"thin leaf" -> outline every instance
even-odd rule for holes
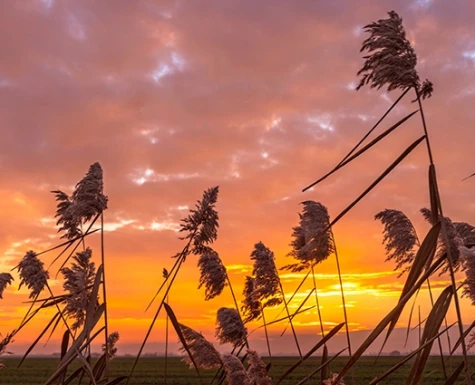
[[[449,326],[435,336],[430,339],[420,346],[415,350],[406,356],[402,360],[382,374],[371,381],[369,385],[376,385],[385,378],[392,374],[402,366],[413,357],[419,353],[419,352],[438,338],[443,334],[449,330],[455,323]]]
[[[18,363],[18,368],[20,367],[26,358],[29,354],[46,332],[53,323],[58,316],[59,318],[60,312],[56,313],[43,330],[34,341],[27,350],[20,361],[19,365]]]
[[[192,354],[188,345],[185,339],[180,326],[176,317],[172,309],[167,303],[163,303],[163,305],[175,330],[185,350],[189,356],[192,363],[198,375],[201,377],[201,374]]]
[[[296,369],[307,359],[316,351],[322,346],[326,345],[326,342],[330,340],[344,325],[346,323],[341,323],[336,326],[311,349],[310,349],[308,353],[303,356],[301,360],[296,362],[293,366],[288,369],[275,384],[278,385]],[[347,349],[345,348],[343,351]]]
[[[414,142],[389,166],[369,187],[355,200],[338,215],[335,217],[328,227],[331,228],[348,212],[363,198],[376,186],[403,160],[426,138],[424,135]]]
[[[433,307],[430,313],[425,326],[422,338],[422,343],[425,343],[430,340],[435,336],[437,338],[438,332],[449,308],[454,291],[452,286],[449,286],[442,292]],[[423,348],[418,354],[412,366],[410,374],[406,383],[408,385],[419,385],[428,357],[429,357],[433,342],[433,340]]]
[[[324,345],[323,353],[322,355],[321,362],[322,367],[327,360],[328,360],[328,349],[326,345]],[[327,378],[327,368],[328,367],[324,366],[321,371],[321,383],[323,384],[325,379]]]
[[[282,337],[285,333],[289,324],[294,317],[298,314],[301,309],[305,304],[311,295],[315,290],[313,287],[307,296],[301,303],[295,312],[289,317],[287,317],[289,321],[286,325],[283,331],[280,336]],[[315,307],[316,306],[312,306],[311,308]],[[269,325],[269,324],[270,323],[266,324]]]
[[[358,157],[368,150],[384,138],[410,118],[420,110],[416,110],[405,117],[392,126],[374,139],[360,150],[353,155],[349,156],[352,152],[348,155],[334,168],[329,172],[302,190],[304,192],[309,189],[313,187],[324,180],[331,175]]]
[[[321,370],[326,368],[329,364],[348,348],[344,348],[337,353],[330,359],[318,367],[311,373],[295,385],[301,385],[305,383],[316,374]]]
[[[399,302],[413,288],[424,269],[427,265],[427,261],[432,260],[436,250],[438,238],[441,226],[440,222],[431,228],[422,243],[416,255],[401,293]],[[394,314],[394,317],[391,322],[381,349],[383,349],[390,335],[394,329],[403,310],[402,306],[400,311]]]
[[[461,335],[452,349],[450,353],[451,357],[452,356],[460,345],[462,341],[461,342],[462,337],[464,339],[468,336],[470,332],[475,326],[475,321],[473,321],[471,325],[465,330],[462,336]]]
[[[393,310],[386,315],[373,330],[370,334],[363,342],[356,352],[353,353],[353,354],[340,372],[335,380],[336,384],[345,375],[358,360],[367,349],[384,330],[389,323],[397,316],[401,313],[402,309],[412,296],[431,274],[435,272],[441,265],[445,258],[443,257],[437,259],[431,267],[425,271],[423,275],[419,280],[404,297],[400,299],[398,303]]]
[[[452,374],[446,381],[444,384],[445,385],[454,385],[456,382],[461,373],[464,368],[464,362],[461,362],[460,364]]]
[[[435,167],[432,163],[429,167],[429,183],[430,203],[431,207],[432,223],[437,223],[439,215],[438,216],[439,211],[438,196],[438,189],[436,177]]]

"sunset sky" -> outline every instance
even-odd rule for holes
[[[217,208],[221,220],[216,248],[229,272],[235,291],[241,296],[245,276],[251,274],[250,252],[259,240],[274,251],[279,268],[292,260],[287,256],[293,226],[297,225],[302,200],[322,201],[333,218],[370,184],[408,145],[423,134],[418,115],[354,163],[308,192],[300,191],[336,164],[400,94],[355,87],[363,61],[359,49],[365,36],[361,26],[386,16],[392,8],[402,16],[408,37],[417,51],[419,75],[434,82],[434,97],[424,102],[445,213],[454,220],[475,224],[475,178],[460,182],[475,170],[475,2],[459,0],[373,1],[167,1],[96,1],[24,0],[0,2],[0,17],[0,272],[9,272],[28,250],[42,251],[60,242],[53,218],[56,208],[51,190],[60,189],[69,193],[96,160],[104,169],[105,194],[109,196],[105,240],[110,329],[120,332],[119,353],[135,353],[154,314],[144,310],[161,282],[163,269],[172,267],[171,257],[183,248],[178,225],[207,187],[220,186]],[[427,179],[428,157],[422,144],[411,155],[334,228],[348,304],[349,323],[355,345],[395,305],[404,281],[385,259],[381,224],[373,216],[387,207],[404,211],[415,224],[421,239],[429,229],[418,210],[428,205]],[[171,292],[169,301],[179,320],[213,340],[216,309],[233,304],[228,288],[221,297],[204,302],[204,290],[197,290],[199,274],[195,258],[188,258]],[[334,255],[316,269],[326,330],[344,321]],[[0,302],[0,333],[6,333],[17,327],[27,308],[28,290],[18,288],[17,275]],[[16,337],[10,351],[21,352],[54,314],[48,311]],[[316,309],[294,320],[308,347],[318,340]],[[378,133],[417,108],[410,93],[379,129]],[[275,352],[295,353],[289,333],[281,339],[282,324],[271,327]],[[164,338],[164,316],[160,316],[146,351],[161,351]],[[289,296],[304,275],[280,272],[284,288]],[[462,301],[464,324],[472,323],[475,311],[468,298]],[[423,318],[430,308],[425,288],[417,302]],[[433,277],[436,296],[449,282],[449,276]],[[59,332],[39,353],[58,351]],[[259,351],[265,351],[261,329],[251,334]],[[99,264],[98,234],[87,240]],[[405,350],[399,338],[393,338],[387,348]],[[53,292],[61,293],[61,281],[52,280]],[[397,326],[404,328],[409,315],[406,310]],[[278,315],[280,309],[268,309],[269,320]],[[303,299],[311,288],[310,281],[298,299]],[[44,255],[46,266],[56,256]],[[344,336],[333,347],[345,346]],[[247,325],[250,331],[261,324],[257,322]]]

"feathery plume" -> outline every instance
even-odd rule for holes
[[[423,99],[430,97],[433,91],[433,86],[431,82],[426,80],[421,84],[419,76],[416,70],[417,58],[415,51],[406,37],[406,33],[402,24],[402,18],[394,11],[389,11],[389,19],[381,19],[365,26],[364,30],[370,34],[368,38],[364,40],[360,52],[367,51],[367,56],[364,56],[365,61],[363,67],[358,71],[357,75],[362,77],[356,89],[358,90],[365,85],[369,84],[371,88],[375,88],[379,89],[387,85],[387,92],[397,89],[404,90],[409,87],[414,87]]]
[[[219,186],[210,188],[204,191],[202,200],[197,202],[196,209],[191,209],[188,217],[182,219],[181,230],[189,233],[186,236],[180,239],[193,239],[191,249],[188,254],[192,254],[201,255],[206,249],[208,244],[213,243],[217,238],[217,230],[219,226],[218,220],[219,218],[215,206],[218,196]]]
[[[58,232],[65,231],[65,234],[60,237],[62,238],[72,239],[81,235],[80,227],[81,223],[80,218],[74,215],[72,209],[73,203],[71,198],[65,193],[59,190],[56,190],[51,192],[55,195],[55,199],[57,202],[57,208],[55,218],[58,218],[56,225],[59,226]]]
[[[453,222],[455,229],[459,235],[462,239],[464,244],[466,247],[470,247],[475,246],[475,227],[470,224],[463,222]]]
[[[396,263],[396,270],[403,268],[403,270],[400,275],[409,270],[416,253],[416,248],[419,244],[419,242],[415,229],[407,216],[399,210],[385,209],[375,215],[375,219],[380,220],[384,226],[383,239],[387,256],[386,261],[393,259]]]
[[[254,262],[253,269],[253,275],[255,276],[254,285],[255,294],[257,299],[262,302],[262,307],[273,306],[279,305],[283,300],[279,285],[280,280],[278,276],[275,264],[273,252],[269,249],[261,242],[255,244],[255,248],[251,254],[251,258]]]
[[[464,245],[463,240],[457,231],[453,223],[449,217],[444,217],[443,220],[444,221],[447,234],[448,241],[448,245],[452,258],[452,262],[455,273],[460,269],[462,262],[461,254],[461,250]],[[444,240],[442,232],[439,235],[437,251],[436,257],[438,258],[446,254],[448,259],[447,247]],[[432,221],[432,217],[431,210],[423,207],[420,211],[426,220],[433,225]],[[448,271],[448,265],[441,271],[444,273]]]
[[[46,287],[49,277],[49,273],[44,270],[44,265],[42,261],[40,261],[35,252],[30,250],[25,255],[19,264],[17,268],[21,279],[19,287],[20,289],[23,284],[25,284],[27,288],[31,290],[29,298],[35,298]]]
[[[338,377],[338,373],[332,373],[330,378],[323,380],[323,385],[345,385],[343,381],[343,379],[341,379],[337,382],[335,382]]]
[[[266,366],[256,351],[252,350],[247,350],[247,364],[248,362],[247,376],[248,378],[246,384],[251,385],[272,385],[272,380],[267,374]]]
[[[11,274],[7,273],[0,273],[0,299],[3,299],[3,293],[7,286],[10,285],[13,280],[13,278]]]
[[[226,354],[222,356],[222,360],[224,368],[226,375],[226,380],[228,385],[246,385],[247,374],[245,369],[243,365],[240,360],[235,356],[230,354]]]
[[[98,214],[103,212],[107,207],[108,198],[103,193],[103,172],[100,164],[97,162],[92,164],[84,178],[77,184],[72,196],[74,204],[73,208],[74,216],[79,217],[84,222],[88,221]]]
[[[69,294],[66,300],[66,306],[64,310],[67,315],[75,319],[72,329],[75,330],[82,326],[85,320],[86,314],[86,310],[91,299],[92,289],[96,274],[95,264],[91,261],[92,252],[90,248],[78,253],[73,257],[73,262],[70,268],[65,266],[61,271],[65,279],[63,287]],[[97,298],[93,300],[97,301]]]
[[[108,359],[111,359],[115,357],[118,349],[117,349],[116,345],[120,337],[118,332],[116,331],[111,333],[110,333],[107,338],[107,347],[106,344],[103,344],[102,347],[103,354],[104,353],[108,352]]]
[[[221,344],[230,342],[233,346],[238,347],[244,344],[246,340],[247,334],[247,330],[244,325],[236,309],[232,308],[227,308],[223,307],[218,310],[217,315],[217,319],[216,336],[218,340]]]
[[[185,325],[179,324],[184,338],[198,367],[204,369],[211,369],[220,367],[222,363],[221,358],[219,354],[211,343],[207,341],[201,333],[199,333]],[[189,367],[193,367],[191,359],[187,356],[182,359]],[[180,351],[184,352],[186,350],[181,346]]]
[[[464,258],[464,263],[463,263],[465,275],[466,275],[466,279],[464,282],[464,287],[463,294],[468,296],[471,300],[475,306],[475,256],[473,254],[469,256]]]
[[[259,319],[261,315],[261,305],[259,300],[257,299],[254,288],[255,284],[255,279],[246,275],[245,281],[244,288],[243,292],[244,300],[242,301],[243,305],[241,308],[246,318],[242,322],[246,323],[256,319]]]
[[[300,220],[299,225],[293,228],[293,239],[291,243],[292,251],[287,255],[293,257],[301,262],[297,264],[286,265],[283,269],[291,270],[295,272],[309,268],[313,264],[320,263],[329,257],[334,252],[335,247],[330,227],[330,219],[327,208],[319,202],[311,201],[303,201],[303,213],[299,214]]]
[[[85,176],[76,186],[72,196],[69,196],[65,193],[59,190],[51,191],[56,195],[57,207],[55,218],[58,218],[57,223],[60,227],[58,232],[65,231],[65,233],[61,238],[73,239],[81,234],[81,224],[87,222],[98,214],[103,212],[107,207],[108,198],[103,193],[103,172],[100,164],[96,162],[90,166],[89,170]]]
[[[227,276],[226,269],[221,260],[217,252],[206,246],[198,261],[198,266],[200,270],[199,288],[205,285],[205,300],[209,300],[221,294],[221,293],[226,285],[226,280]]]

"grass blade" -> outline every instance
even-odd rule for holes
[[[399,362],[384,373],[371,381],[368,385],[376,385],[385,378],[393,373],[416,355],[423,349],[434,341],[451,328],[455,323],[446,328],[435,336],[431,338],[423,344],[420,345],[419,348],[410,353]]]
[[[370,334],[363,342],[356,352],[352,355],[335,380],[336,384],[345,375],[358,360],[367,349],[384,330],[390,323],[392,319],[400,313],[402,309],[412,296],[431,274],[435,272],[441,265],[445,259],[445,257],[441,257],[435,261],[433,265],[427,270],[419,280],[404,297],[400,299],[398,303],[393,310],[386,315],[373,330]]]
[[[330,228],[333,226],[348,212],[363,198],[376,186],[403,160],[425,139],[425,136],[422,136],[414,142],[389,166],[369,187],[355,200],[346,208],[330,223],[328,227]],[[329,229],[325,229],[323,232],[327,231]]]
[[[433,226],[424,239],[414,259],[407,278],[401,293],[400,300],[413,288],[424,269],[427,265],[427,261],[432,260],[436,250],[439,233],[441,228],[440,222]],[[384,341],[380,351],[381,352],[385,345],[390,335],[394,329],[403,309],[401,306],[400,311],[394,314],[394,317],[391,322]],[[419,286],[418,290],[420,290]]]
[[[461,362],[460,364],[452,374],[446,381],[444,384],[445,385],[454,385],[456,382],[461,373],[464,368],[464,362]]]
[[[441,293],[430,313],[426,323],[422,337],[422,343],[425,343],[434,337],[437,338],[438,332],[449,308],[454,291],[452,286],[449,286]],[[433,340],[423,348],[418,354],[414,362],[406,384],[409,385],[417,385],[419,384],[428,358],[433,344]]]
[[[198,375],[201,377],[201,374],[192,354],[190,349],[185,339],[180,326],[176,317],[172,309],[167,303],[163,303],[163,305],[174,328],[185,350],[189,356],[192,363]]]
[[[302,360],[297,361],[294,365],[287,370],[276,383],[275,385],[278,385],[296,369],[306,360],[322,346],[323,346],[345,325],[342,323],[333,328],[328,334],[319,341],[317,343],[313,348],[309,350],[309,352],[302,357]],[[345,348],[343,351],[347,349]]]
[[[50,327],[56,319],[60,314],[58,313],[60,312],[56,313],[43,330],[29,347],[23,356],[19,364],[18,363],[18,368],[20,367],[26,358],[39,341]]]
[[[332,357],[332,358],[325,362],[314,370],[311,374],[307,376],[296,384],[297,385],[301,385],[308,381],[311,378],[321,370],[324,369],[335,359],[342,353],[346,350],[348,349],[346,348],[344,348]]]
[[[304,192],[318,184],[337,171],[352,161],[357,158],[376,144],[383,139],[398,127],[418,112],[418,109],[405,117],[392,126],[370,142],[360,150],[353,155],[349,156],[352,152],[346,157],[334,168],[329,172],[302,190]]]

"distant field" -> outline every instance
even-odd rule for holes
[[[20,369],[16,368],[19,362],[19,358],[1,357],[7,367],[0,371],[0,385],[42,385],[59,360],[55,358],[32,358],[25,361]],[[161,385],[165,383],[163,375],[164,369],[164,358],[151,358],[147,357],[140,360],[131,384],[138,385]],[[354,371],[355,385],[365,384],[397,363],[400,359],[396,357],[381,357],[375,365],[373,357],[363,357],[356,366]],[[200,384],[195,372],[189,369],[177,358],[171,358],[169,362],[169,374],[166,385],[191,385]],[[444,385],[443,376],[441,372],[440,357],[431,357],[426,367],[424,383],[434,385]],[[273,365],[270,374],[273,378],[279,378],[281,374],[299,358],[293,357],[279,357],[273,359]],[[111,362],[111,372],[113,376],[127,375],[133,363],[133,359],[118,357]],[[386,381],[380,383],[387,384],[400,385],[405,383],[411,364],[409,361]],[[304,370],[295,371],[282,385],[294,385],[304,376]],[[331,365],[329,371],[338,372],[347,358],[337,358]],[[318,366],[319,358],[308,359],[306,366],[309,372]],[[202,381],[207,385],[216,372],[207,370],[202,376],[209,381]],[[453,368],[461,362],[461,358],[457,357],[453,359]],[[472,373],[475,369],[475,357],[471,357]],[[351,378],[347,378],[346,383],[351,385]]]

